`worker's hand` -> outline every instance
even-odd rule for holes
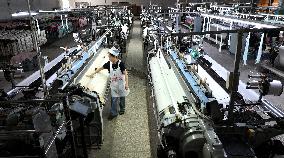
[[[125,85],[125,90],[128,90],[129,89],[128,85]]]

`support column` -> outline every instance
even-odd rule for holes
[[[209,26],[210,28],[210,18],[208,16],[208,19],[206,31],[209,31],[210,30]]]
[[[229,36],[228,40],[228,44],[230,47],[231,36],[230,32],[228,35]],[[233,21],[231,21],[230,24],[230,30],[232,30]]]
[[[233,113],[235,101],[236,96],[238,91],[239,79],[239,74],[240,76],[239,69],[239,65],[241,57],[242,42],[242,38],[243,34],[244,33],[240,32],[238,34],[238,39],[236,47],[237,47],[236,49],[234,65],[234,69],[232,79],[230,82],[230,96],[229,109],[228,114],[229,122],[232,123],[233,123]]]
[[[216,34],[215,37],[215,43],[218,44],[218,34]],[[216,24],[216,28],[218,32],[218,24]]]
[[[203,21],[204,19],[203,23],[202,32],[203,32],[207,29],[205,28],[206,24],[206,17],[204,17]]]
[[[35,19],[36,23],[38,36],[40,35],[40,30],[39,23],[37,19]]]
[[[176,31],[178,34],[179,30],[179,14],[176,14]]]
[[[260,61],[262,53],[262,48],[264,47],[262,47],[264,39],[264,33],[262,33],[261,39],[258,51],[257,57],[255,63],[256,64],[260,63]]]
[[[65,21],[67,30],[69,30],[68,22],[68,18],[66,14],[65,17],[66,18]]]
[[[211,25],[210,27],[211,21],[210,17],[209,19],[208,30],[209,31],[211,31],[211,27],[210,29]]]
[[[243,55],[243,64],[246,65],[247,65],[247,59],[249,46],[249,42],[251,33],[250,31],[246,39],[246,44],[245,49]]]
[[[205,32],[206,30],[206,17],[204,17],[203,22],[202,32]],[[202,35],[202,41],[203,39],[205,36],[206,35]]]
[[[64,28],[63,16],[64,15],[60,15],[61,20],[61,24]]]
[[[222,48],[222,44],[223,40],[222,42],[223,38],[222,40],[222,35],[221,33],[221,38],[219,48],[219,52],[221,52]]]

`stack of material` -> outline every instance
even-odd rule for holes
[[[25,22],[17,22],[19,21],[15,22],[11,21],[10,22],[6,22],[0,23],[0,29],[10,30],[15,29],[30,29],[30,25]]]
[[[33,49],[33,45],[32,34],[30,30],[0,30],[0,52],[2,56],[13,56],[18,54],[22,52],[31,52]],[[39,47],[47,42],[45,31],[40,31],[38,35],[38,39]]]
[[[62,38],[68,34],[69,33],[73,32],[76,27],[73,23],[69,21],[66,25],[65,20],[63,24],[63,26],[61,21],[56,21],[58,22],[54,22],[47,24],[43,28],[45,31],[46,29],[47,39],[52,42],[54,41],[54,39]]]
[[[20,53],[12,57],[10,61],[10,64],[15,65],[19,65],[24,61],[27,59],[31,61],[36,55],[36,52],[22,52],[24,53]]]
[[[46,31],[45,30],[41,30],[38,34],[38,40],[39,46],[44,45],[47,41],[46,35]]]
[[[74,31],[78,30],[80,26],[79,25],[79,19],[75,17],[68,17],[68,21],[71,22],[73,30]]]
[[[70,33],[74,31],[73,23],[72,22],[68,22],[67,27],[68,27],[67,31],[68,29],[68,33]]]
[[[79,27],[81,27],[81,28],[86,26],[88,22],[86,17],[81,17],[79,20]]]

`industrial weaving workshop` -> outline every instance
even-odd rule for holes
[[[218,1],[194,0],[128,0],[124,1],[114,0],[0,0],[0,158],[284,158],[284,4],[283,0],[222,0]]]

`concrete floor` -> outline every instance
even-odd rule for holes
[[[137,70],[137,71],[146,73],[145,63],[143,59],[144,59],[143,46],[141,35],[142,29],[140,26],[140,21],[134,21],[133,27],[131,33],[131,35],[127,50],[127,59],[126,61],[128,68]]]

